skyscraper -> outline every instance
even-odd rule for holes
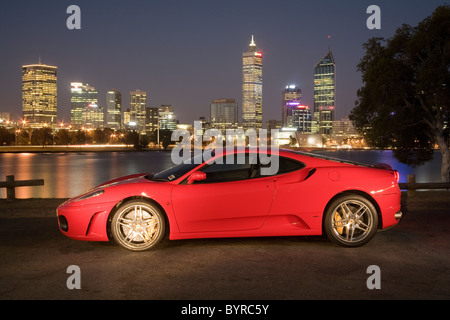
[[[103,108],[101,107],[97,104],[93,102],[87,106],[83,109],[82,114],[82,127],[86,128],[87,129],[103,129],[104,125],[104,115]]]
[[[71,124],[74,129],[89,128],[103,128],[104,117],[103,110],[98,104],[98,95],[97,91],[94,87],[78,82],[71,82]]]
[[[242,105],[243,109],[242,114],[242,124],[244,130],[251,129],[257,130],[262,128],[262,53],[258,52],[253,35],[247,52],[243,52],[242,85]]]
[[[151,107],[147,107],[146,110],[146,129],[147,135],[151,135],[154,131],[158,129],[159,121],[159,108]]]
[[[210,127],[221,130],[224,135],[227,129],[237,129],[238,125],[238,106],[235,99],[216,99],[211,102],[210,108]]]
[[[303,133],[311,133],[311,128],[312,120],[311,113],[309,107],[301,104],[301,89],[293,85],[289,85],[291,86],[286,86],[286,88],[282,90],[282,124],[284,128],[294,128]]]
[[[176,129],[177,122],[175,113],[174,112],[174,107],[171,105],[162,105],[158,108],[159,120],[159,129],[163,129],[174,130]]]
[[[57,67],[38,63],[39,64],[26,65],[22,66],[22,101],[23,119],[31,127],[55,126],[57,122]]]
[[[118,130],[121,128],[121,121],[122,109],[121,111],[122,100],[121,93],[117,90],[109,90],[106,94],[106,106],[105,125],[106,127]]]
[[[286,88],[282,90],[282,127],[286,127],[290,126],[289,123],[290,122],[288,118],[291,114],[292,110],[296,108],[297,106],[301,104],[301,89],[297,87],[294,85],[288,85],[290,86],[286,86]]]
[[[130,110],[128,107],[127,110],[123,112],[122,121],[122,128],[127,129],[125,130],[135,129],[135,124],[130,126],[131,118]]]
[[[130,117],[131,123],[135,123],[137,131],[145,132],[146,115],[147,99],[147,92],[139,90],[134,91],[130,92]]]
[[[314,66],[314,115],[318,123],[318,133],[323,134],[332,134],[332,121],[334,120],[335,104],[335,63],[331,50]]]

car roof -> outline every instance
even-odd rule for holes
[[[275,148],[276,152],[281,156],[292,158],[301,161],[307,161],[308,158],[320,162],[323,166],[325,163],[324,161],[347,165],[362,166],[367,167],[376,168],[376,165],[366,164],[354,161],[333,157],[311,152],[309,152],[302,150],[283,148]],[[218,148],[222,150],[222,154],[235,153],[245,152],[246,153],[250,152],[265,153],[272,154],[272,148],[268,147],[263,149],[254,147],[236,147],[230,150],[226,148]],[[329,165],[331,163],[327,163]]]
[[[321,154],[300,150],[284,149],[280,149],[284,152],[293,154],[305,157],[308,157],[320,160],[335,162],[342,164],[353,165],[358,166],[371,167],[375,169],[376,165],[366,164],[355,161],[348,160],[329,156]]]

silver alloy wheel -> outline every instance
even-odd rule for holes
[[[370,241],[377,231],[378,223],[378,217],[375,209],[371,202],[364,198],[356,195],[340,198],[332,204],[327,212],[325,228],[329,238],[333,241],[341,245],[349,247],[354,247],[363,245]]]
[[[165,223],[164,218],[159,209],[155,206],[142,201],[132,201],[124,204],[117,210],[112,220],[111,229],[113,237],[118,244],[127,249],[134,251],[141,251],[149,249],[159,243],[164,235]]]

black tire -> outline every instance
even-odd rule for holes
[[[112,218],[111,225],[111,233],[113,238],[117,244],[126,249],[133,251],[144,251],[153,248],[164,238],[166,226],[165,217],[161,210],[155,205],[142,200],[133,200],[124,203],[116,210]]]
[[[329,240],[344,247],[357,247],[365,245],[374,237],[377,232],[378,226],[378,216],[376,208],[369,200],[362,196],[354,194],[350,194],[341,197],[333,201],[328,208],[325,214],[324,223],[324,230]]]

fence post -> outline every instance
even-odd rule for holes
[[[11,185],[6,187],[7,191],[7,201],[10,201],[15,200],[15,194],[14,179],[14,175],[9,175],[7,176],[6,177],[6,183],[10,182]]]
[[[407,196],[415,196],[416,192],[416,179],[415,175],[407,175],[407,185],[408,187],[407,192]]]

